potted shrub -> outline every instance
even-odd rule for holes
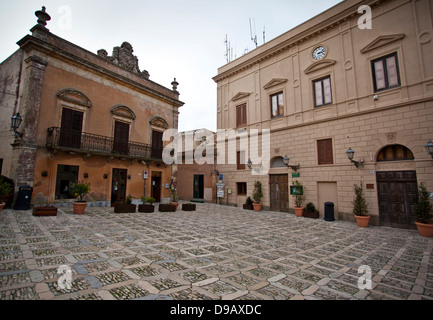
[[[195,211],[196,209],[196,204],[192,203],[185,203],[183,204],[182,205],[182,211]]]
[[[176,188],[172,187],[172,192],[170,198],[170,204],[174,205],[176,208],[177,209],[179,202],[178,204],[178,199],[177,195]]]
[[[415,223],[417,227],[419,235],[426,237],[433,237],[433,225],[431,221],[433,217],[432,210],[433,207],[429,199],[429,193],[424,183],[420,183],[418,187],[418,202],[414,208],[414,212],[416,219]]]
[[[4,177],[6,176],[1,176],[0,179],[0,213],[4,206],[9,206],[12,204],[13,194],[13,183],[11,179]]]
[[[159,211],[162,212],[175,212],[177,208],[177,205],[175,205],[171,203],[166,203],[168,204],[159,204]]]
[[[143,203],[138,206],[138,211],[144,213],[153,213],[155,208],[153,204],[156,200],[155,198],[151,197],[144,197],[144,195],[141,199]]]
[[[309,218],[318,219],[319,217],[319,213],[316,209],[313,203],[311,202],[309,202],[305,207],[305,209],[303,213],[303,216]]]
[[[368,227],[370,219],[370,217],[368,214],[368,206],[364,195],[364,191],[362,182],[361,181],[360,185],[354,184],[355,197],[352,203],[354,207],[353,210],[357,223],[359,227]]]
[[[252,197],[247,197],[245,204],[243,204],[243,209],[249,210],[253,210],[253,202],[251,198]]]
[[[125,203],[123,203],[115,204],[114,208],[114,212],[117,213],[135,213],[136,211],[136,205],[134,204],[132,204],[132,196],[130,195],[128,195],[125,200]]]
[[[257,211],[257,212],[261,210],[261,198],[263,197],[262,184],[260,181],[256,181],[254,185],[253,197],[254,201],[253,206],[255,211]]]
[[[302,183],[296,180],[296,181],[293,182],[294,189],[295,189],[294,193],[295,199],[295,205],[294,210],[297,217],[302,217],[305,207],[302,205],[305,199],[305,197],[303,194],[303,188]]]
[[[72,185],[72,191],[77,201],[73,202],[73,206],[74,214],[84,214],[85,210],[87,206],[87,202],[83,199],[90,191],[90,183],[85,183],[82,181]]]

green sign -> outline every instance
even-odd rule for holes
[[[300,177],[300,173],[298,172],[294,173],[292,173],[292,178],[299,178]]]
[[[293,195],[303,195],[303,186],[290,186],[290,194]]]

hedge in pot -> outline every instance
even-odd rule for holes
[[[156,200],[155,198],[151,197],[144,197],[144,195],[141,199],[143,203],[138,206],[138,211],[144,213],[153,213],[155,208],[153,204]]]
[[[251,198],[252,197],[247,197],[245,204],[243,204],[243,209],[249,210],[253,210],[253,202]]]
[[[177,206],[173,204],[170,203],[162,204],[163,203],[159,204],[159,211],[162,212],[175,212],[177,208]]]
[[[134,204],[132,204],[132,196],[130,195],[128,195],[126,199],[124,204],[115,204],[114,208],[114,212],[117,213],[135,213],[136,211],[136,205]]]
[[[182,205],[182,211],[195,211],[196,209],[196,204],[190,203],[185,203],[183,204]]]
[[[2,208],[6,206],[10,206],[12,204],[13,194],[13,184],[12,180],[1,175],[0,180],[0,204],[3,204]]]
[[[255,181],[253,194],[253,198],[255,202],[253,204],[254,210],[258,212],[259,211],[261,210],[261,198],[263,197],[262,184],[260,181]]]
[[[426,237],[433,237],[433,225],[431,221],[433,217],[432,211],[433,207],[429,199],[430,194],[426,187],[424,183],[420,183],[418,187],[418,202],[414,209],[414,213],[416,217],[415,223],[417,227],[419,235]]]
[[[355,184],[354,187],[355,197],[352,203],[354,207],[353,210],[357,223],[359,227],[368,227],[370,219],[370,217],[368,214],[368,206],[365,198],[363,186],[362,182],[361,181],[360,185]]]
[[[85,210],[87,206],[87,202],[83,199],[90,191],[90,183],[85,183],[82,181],[72,185],[72,191],[77,201],[73,202],[73,206],[74,214],[84,214]]]
[[[319,213],[316,209],[313,203],[311,202],[309,202],[306,206],[304,211],[303,214],[304,217],[316,219],[319,218]]]

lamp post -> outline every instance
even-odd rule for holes
[[[23,120],[19,113],[16,113],[11,119],[11,128],[13,129],[15,136],[15,138],[19,137],[22,138],[23,136],[23,134],[17,131],[21,124]]]
[[[292,170],[296,172],[296,171],[300,169],[300,164],[299,164],[295,166],[293,166],[289,165],[290,159],[287,155],[283,158],[283,160],[284,164],[288,167],[292,169]]]
[[[355,151],[350,148],[349,148],[347,152],[346,153],[347,156],[350,161],[359,169],[360,163],[361,162],[355,161],[353,160],[355,153]]]
[[[433,160],[433,143],[431,139],[425,146],[425,148],[428,154],[430,154],[430,155],[432,158]]]

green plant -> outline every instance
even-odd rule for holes
[[[361,181],[360,185],[355,184],[354,186],[355,196],[354,200],[352,201],[353,207],[354,205],[353,211],[354,215],[359,216],[367,216],[368,212],[368,205],[365,198],[363,186],[362,182]]]
[[[293,183],[293,186],[297,187],[295,189],[295,207],[302,207],[302,205],[305,199],[305,197],[303,194],[303,188],[302,183],[297,180],[296,179]]]
[[[144,205],[145,204],[153,204],[156,200],[155,198],[151,197],[143,197],[145,196],[141,197],[141,199]]]
[[[129,194],[126,198],[125,203],[128,205],[132,204],[132,196],[130,195]]]
[[[258,204],[260,203],[262,196],[263,198],[262,183],[260,181],[256,181],[254,185],[253,197],[254,201]]]
[[[313,203],[311,202],[309,202],[306,206],[305,210],[308,212],[316,212],[316,209]]]
[[[90,191],[90,183],[85,183],[82,181],[72,185],[72,191],[75,197],[77,198],[77,202],[85,202],[84,199],[84,198]]]
[[[422,223],[426,224],[427,223],[433,218],[433,214],[431,212],[433,208],[433,206],[429,200],[430,194],[426,187],[424,183],[420,183],[418,186],[418,202],[415,207],[414,209],[414,213],[416,217],[416,221]]]
[[[253,203],[252,199],[250,198],[252,197],[247,197],[245,204],[250,205],[254,204]]]
[[[2,176],[1,178],[0,176],[0,196],[8,195],[8,194],[12,193],[13,189],[13,185],[9,182],[8,182],[6,178]]]

